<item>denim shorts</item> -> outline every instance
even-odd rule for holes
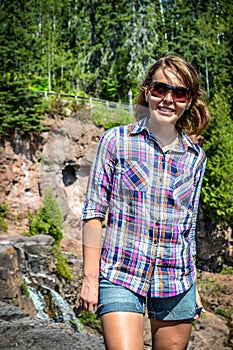
[[[95,313],[100,316],[112,312],[132,312],[144,314],[147,306],[148,317],[151,319],[168,321],[181,320],[192,320],[196,314],[200,312],[200,308],[196,308],[196,286],[195,282],[189,290],[176,296],[165,298],[152,297],[146,296],[148,297],[141,296],[124,287],[112,283],[108,280],[101,276],[99,277],[99,303]]]

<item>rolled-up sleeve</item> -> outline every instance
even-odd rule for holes
[[[93,218],[100,218],[104,219],[109,205],[109,201],[112,187],[112,183],[113,175],[115,167],[115,159],[116,139],[114,129],[110,129],[104,133],[99,142],[96,153],[94,161],[91,169],[88,182],[86,194],[86,199],[84,203],[81,220],[85,220]]]
[[[191,243],[191,247],[193,256],[197,255],[196,254],[196,227],[198,212],[199,202],[204,175],[206,166],[206,162],[207,160],[204,151],[201,152],[203,152],[201,156],[202,156],[198,166],[197,169],[195,177],[195,183],[193,199],[192,208],[193,206],[193,220],[191,229],[190,233]]]

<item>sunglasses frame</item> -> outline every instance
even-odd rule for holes
[[[154,97],[161,98],[161,99],[165,97],[168,92],[171,91],[173,98],[176,102],[184,103],[188,101],[190,97],[190,92],[188,88],[181,86],[175,86],[165,83],[157,81],[154,81],[150,83],[150,91],[152,96]],[[161,94],[157,92],[158,95],[153,95],[153,89],[151,92],[151,87],[152,89],[155,85],[159,85],[164,89],[167,91],[163,94]],[[184,93],[185,94],[181,97],[180,97],[176,95],[176,91],[183,91]],[[155,89],[154,91],[156,91]]]

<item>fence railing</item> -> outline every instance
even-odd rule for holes
[[[133,114],[133,108],[132,99],[130,95],[129,102],[130,103],[123,103],[104,100],[92,97],[88,97],[69,94],[52,92],[48,91],[35,91],[38,93],[43,94],[46,100],[49,98],[49,95],[53,95],[58,97],[60,99],[65,103],[73,101],[77,104],[84,104],[82,103],[88,104],[91,109],[95,108],[97,106],[104,105],[106,108],[111,109],[122,108],[131,114]]]

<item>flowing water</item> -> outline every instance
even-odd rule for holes
[[[50,319],[56,322],[66,323],[73,328],[78,331],[80,330],[80,321],[76,318],[75,314],[65,299],[57,292],[53,290],[46,286],[41,286],[37,288],[28,286],[29,293],[32,300],[37,311],[37,317],[44,319]]]

